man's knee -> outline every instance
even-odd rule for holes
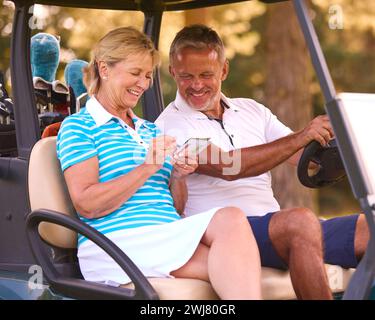
[[[292,209],[283,210],[275,214],[270,223],[270,239],[274,238],[277,242],[277,237],[281,237],[291,245],[295,244],[297,245],[302,242],[316,243],[321,244],[322,234],[319,220],[313,212],[306,208],[294,208]]]
[[[356,224],[356,233],[359,234],[363,234],[368,233],[368,227],[365,214],[359,214]]]
[[[360,260],[364,254],[366,250],[369,238],[369,232],[367,223],[366,218],[364,214],[360,214],[356,223],[355,236],[354,242],[355,254],[358,260]]]

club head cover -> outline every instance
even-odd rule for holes
[[[68,86],[72,87],[73,90],[76,97],[78,97],[82,94],[87,92],[87,90],[83,82],[83,68],[88,66],[88,62],[83,60],[76,59],[71,61],[66,65],[64,72],[65,81]]]
[[[30,49],[31,61],[31,65],[32,73],[33,77],[40,77],[46,81],[51,82],[55,79],[60,57],[60,47],[59,40],[54,36],[50,34],[46,33],[38,33],[31,38],[31,45]]]

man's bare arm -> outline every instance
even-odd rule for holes
[[[268,171],[285,161],[292,155],[298,151],[301,147],[294,134],[288,136],[266,144],[225,152],[214,145],[209,145],[207,152],[207,158],[205,158],[206,154],[201,155],[199,161],[199,167],[195,172],[221,178],[225,180],[230,181],[246,177],[256,176]]]
[[[236,150],[228,152],[223,152],[213,145],[209,147],[207,154],[200,155],[199,164],[197,171],[199,173],[221,178],[229,181],[252,176],[256,176],[266,172],[292,157],[291,161],[298,163],[297,158],[299,160],[301,149],[311,141],[315,140],[324,145],[332,138],[333,132],[327,116],[319,116],[310,122],[306,128],[300,131],[266,144]]]
[[[287,163],[288,163],[294,166],[297,166],[300,159],[302,155],[304,149],[301,149],[298,151],[289,158],[287,159]]]

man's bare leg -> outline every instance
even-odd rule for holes
[[[296,294],[299,299],[332,299],[331,291],[329,287],[328,280],[323,260],[323,256],[322,235],[320,223],[314,213],[308,209],[302,208],[294,208],[279,211],[272,216],[269,227],[269,233],[271,241],[276,251],[283,260],[288,264],[292,282]]]
[[[367,223],[366,218],[364,214],[360,214],[357,221],[355,233],[355,240],[354,242],[355,254],[358,261],[362,258],[366,250],[369,238],[369,232]]]

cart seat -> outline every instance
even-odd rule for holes
[[[42,209],[50,209],[76,218],[76,213],[73,207],[57,157],[56,150],[56,137],[48,137],[37,142],[34,147],[30,157],[28,182],[29,190],[29,195],[31,210]],[[210,284],[204,281],[192,279],[148,278],[151,284],[159,295],[160,299],[180,299],[191,300],[200,299],[205,300],[218,298]],[[270,268],[262,268],[262,290],[264,299],[295,299],[296,297],[291,282],[290,276],[288,271],[283,271]],[[39,234],[46,242],[54,246],[67,249],[76,248],[77,242],[77,236],[75,232],[60,226],[50,223],[42,222],[39,226]],[[345,270],[338,266],[326,265],[331,288],[333,292],[343,292],[345,289],[354,270]],[[132,288],[132,284],[128,284],[122,287]]]

